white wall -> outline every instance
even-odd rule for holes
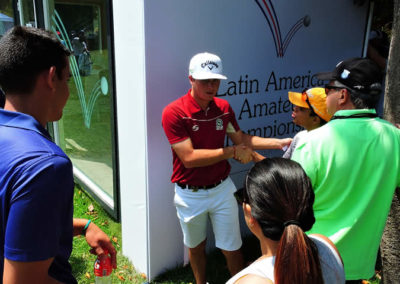
[[[236,95],[221,96],[230,102],[236,114],[240,126],[246,132],[250,129],[280,129],[282,136],[293,136],[294,132],[287,125],[291,120],[287,94],[289,90],[300,90],[311,85],[276,88],[272,83],[266,88],[273,72],[278,82],[281,77],[311,76],[319,71],[330,71],[339,60],[361,55],[367,16],[367,4],[361,7],[355,6],[351,0],[266,1],[275,10],[276,18],[267,17],[270,21],[275,20],[276,31],[271,23],[272,30],[276,35],[279,25],[282,41],[297,21],[307,15],[311,22],[306,28],[300,21],[298,31],[294,33],[284,55],[278,58],[271,30],[257,3],[264,6],[263,1],[234,0],[211,0],[193,1],[169,0],[123,1],[113,1],[115,42],[117,99],[123,241],[124,253],[131,258],[136,268],[152,278],[167,268],[172,268],[183,261],[182,237],[173,203],[173,186],[170,182],[172,154],[161,125],[161,112],[168,103],[186,93],[189,87],[187,78],[189,60],[195,53],[207,51],[221,55],[228,80],[221,82],[220,95],[237,86]],[[232,176],[238,187],[242,187],[242,178],[249,166],[243,166],[233,161]],[[259,90],[239,95],[239,80],[242,76],[242,86],[244,93],[246,74],[248,80],[258,80]],[[255,104],[265,104],[269,105],[269,114],[260,116],[249,115],[246,106],[253,110]],[[268,156],[282,155],[280,151],[265,151]],[[274,113],[273,104],[282,107]]]
[[[121,200],[122,241],[123,253],[129,257],[139,271],[146,273],[149,269],[148,262],[148,230],[147,171],[147,148],[146,121],[146,93],[144,25],[143,1],[113,1],[114,27],[115,69],[116,98],[118,135],[120,196]]]

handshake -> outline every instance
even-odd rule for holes
[[[237,146],[233,146],[234,151],[234,155],[233,158],[243,164],[250,163],[248,162],[252,161],[256,162],[265,158],[265,157],[261,155],[254,151],[253,150],[252,148],[244,145],[235,145]]]
[[[247,143],[237,145],[233,147],[233,158],[242,163],[245,164],[251,161],[257,162],[266,158],[252,149],[253,148],[246,145],[251,145],[257,149],[279,149],[285,151],[290,145],[292,141],[292,138],[274,139],[276,138],[263,138],[255,136],[246,135],[245,137],[247,141]]]

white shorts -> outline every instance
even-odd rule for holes
[[[197,246],[206,239],[207,229],[207,220],[210,218],[215,238],[215,246],[223,250],[230,251],[238,250],[242,244],[239,225],[238,206],[236,200],[233,194],[236,190],[236,188],[229,176],[226,180],[214,188],[206,190],[199,190],[195,192],[189,189],[183,189],[175,183],[175,194],[174,201],[184,237],[184,244],[191,249]]]

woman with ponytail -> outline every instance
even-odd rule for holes
[[[293,284],[337,284],[345,283],[343,264],[337,249],[329,239],[321,235],[313,235],[307,236],[304,232],[310,230],[315,221],[313,209],[314,195],[310,181],[300,165],[296,161],[280,158],[267,158],[255,164],[250,170],[246,177],[245,187],[235,194],[243,208],[246,222],[251,232],[259,239],[262,252],[262,256],[252,264],[230,279],[226,284],[258,283]]]

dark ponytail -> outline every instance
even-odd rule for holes
[[[321,284],[323,281],[318,254],[318,249],[311,239],[307,237],[307,236],[299,226],[293,225],[289,225],[284,231],[279,243],[275,261],[274,271],[275,283],[280,284],[288,283]]]
[[[267,158],[255,164],[246,177],[246,192],[251,209],[251,213],[260,225],[263,233],[268,238],[279,242],[274,267],[275,284],[295,283],[300,284],[322,284],[323,280],[317,248],[313,242],[304,232],[310,230],[315,221],[313,210],[314,194],[310,181],[302,168],[298,163],[291,160],[280,158]]]

